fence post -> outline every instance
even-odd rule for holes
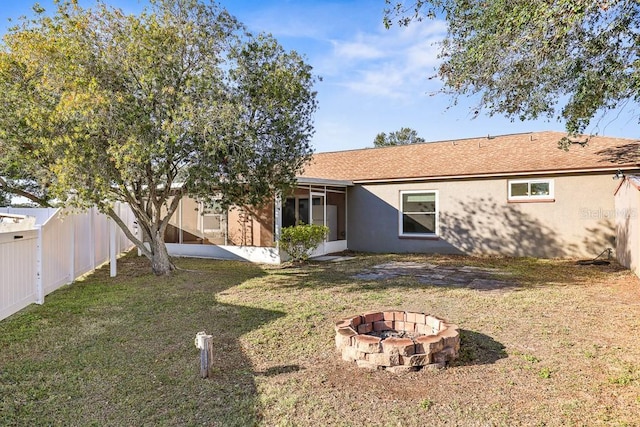
[[[276,195],[275,200],[274,218],[275,228],[274,237],[277,249],[279,249],[279,241],[281,236],[282,224],[282,200],[280,195]]]
[[[76,213],[72,214],[69,214],[67,218],[69,219],[71,229],[70,236],[70,248],[69,283],[71,283],[76,279],[75,272],[75,254],[76,238],[75,225],[75,221]]]
[[[110,277],[116,277],[117,273],[117,264],[116,241],[116,225],[114,220],[108,217],[109,231],[109,244],[110,266]]]
[[[201,378],[206,378],[210,376],[212,368],[213,360],[213,339],[212,335],[207,335],[205,331],[196,333],[195,343],[196,347],[200,350],[200,374]]]
[[[35,284],[36,302],[38,304],[44,304],[44,298],[43,275],[43,232],[42,225],[36,225],[37,231],[36,256],[36,280]]]
[[[96,232],[95,228],[96,226],[95,216],[96,216],[95,208],[93,206],[89,211],[89,218],[90,226],[89,239],[90,241],[89,252],[91,260],[91,270],[94,271],[96,267],[96,263],[95,258],[96,258],[95,249],[96,240],[95,236]]]

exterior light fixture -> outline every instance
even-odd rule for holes
[[[614,180],[620,179],[624,178],[624,174],[619,168],[619,171],[618,169],[613,177]]]

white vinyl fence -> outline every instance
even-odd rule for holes
[[[0,233],[0,321],[32,303],[43,304],[45,296],[109,260],[111,250],[118,254],[128,251],[133,245],[117,225],[106,216],[93,209],[80,213],[71,213],[60,209],[42,208],[0,208],[0,213],[7,213],[32,216],[36,217],[36,228],[32,230]],[[134,228],[134,217],[127,205],[116,205],[114,209],[132,231]],[[115,243],[110,248],[110,241]]]

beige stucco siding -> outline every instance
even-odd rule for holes
[[[609,174],[599,175],[524,177],[515,177],[509,179],[550,178],[554,179],[554,201],[515,203],[508,201],[508,179],[458,180],[435,182],[356,185],[349,194],[349,249],[383,252],[455,253],[550,257],[594,257],[606,248],[614,245],[615,222],[613,193],[616,184]],[[438,195],[438,223],[437,238],[408,238],[399,236],[400,190],[436,190]]]
[[[616,255],[619,262],[624,266],[630,269],[640,276],[640,219],[638,214],[640,210],[640,192],[637,187],[626,179],[621,185],[615,196],[616,220],[616,232],[617,236],[616,243]]]
[[[228,212],[228,237],[230,245],[244,246],[275,247],[273,229],[274,231],[274,208],[273,203],[269,203],[262,208],[238,207],[232,207]]]

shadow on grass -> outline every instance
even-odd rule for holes
[[[215,295],[266,273],[254,264],[178,261],[182,269],[169,277],[156,277],[150,274],[146,260],[127,256],[119,264],[118,278],[109,278],[108,268],[104,268],[82,281],[61,289],[50,295],[43,306],[33,306],[0,323],[0,425],[209,425],[244,426],[260,424],[260,407],[252,364],[238,340],[241,336],[283,316],[281,311],[223,303]],[[203,329],[214,336],[214,354],[211,378],[201,379],[199,373],[199,352],[194,345],[195,334]],[[266,371],[264,375],[275,375],[295,368],[279,367]]]
[[[487,335],[473,331],[460,329],[460,346],[459,357],[452,364],[452,366],[467,366],[492,364],[499,360],[508,357],[504,345]]]
[[[280,366],[275,366],[262,371],[255,372],[255,375],[270,377],[295,372],[297,372],[305,368],[296,365],[278,365]]]
[[[206,380],[199,380],[198,392],[192,403],[198,402],[199,420],[206,420],[214,425],[236,426],[257,425],[261,418],[259,401],[255,381],[256,375],[274,376],[280,374],[299,370],[298,366],[283,366],[270,368],[263,372],[254,372],[252,364],[240,344],[239,338],[243,335],[283,316],[283,312],[236,305],[218,304],[215,318],[211,317],[204,322],[209,324],[206,330],[214,336],[213,376]]]

